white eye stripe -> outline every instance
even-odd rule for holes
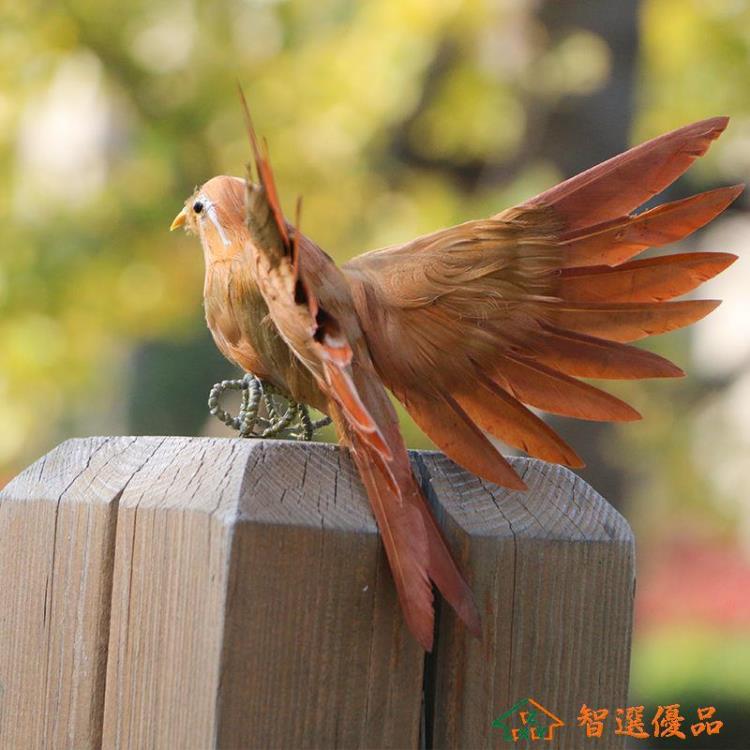
[[[218,215],[215,206],[212,201],[203,195],[199,195],[197,199],[203,206],[203,210],[198,215],[200,220],[202,220],[203,216],[207,215],[217,231],[224,245],[229,246],[230,242],[218,218]]]

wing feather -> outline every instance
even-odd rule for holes
[[[519,401],[550,413],[573,418],[598,421],[632,421],[641,419],[641,415],[628,404],[606,392],[536,361],[508,354],[498,358],[490,376]]]
[[[728,117],[715,117],[688,125],[646,142],[589,169],[544,192],[525,204],[529,206],[545,206],[553,208],[556,214],[564,218],[568,230],[592,226],[592,217],[600,223],[629,213],[663,190],[688,169],[695,159],[703,155],[713,141],[721,135],[728,123]]]
[[[712,220],[738,196],[743,186],[720,188],[636,214],[632,212],[679,177],[725,129],[728,118],[718,117],[696,122],[636,147],[487,220],[469,222],[354,259],[345,267],[375,366],[384,382],[397,394],[419,426],[454,460],[489,480],[517,489],[518,484],[483,432],[546,459],[577,466],[581,459],[523,404],[558,414],[585,419],[627,421],[641,416],[627,404],[577,378],[626,379],[680,377],[683,370],[662,357],[625,343],[683,327],[707,315],[718,303],[712,300],[667,301],[692,290],[727,267],[735,258],[727,253],[680,254],[629,261],[646,248],[678,240]]]
[[[612,266],[617,265],[633,257],[649,247],[659,247],[684,238],[713,219],[738,197],[744,186],[737,185],[721,188],[662,205],[635,215],[628,215],[563,234],[560,239],[563,246],[562,266],[566,268],[602,264]]]
[[[479,635],[480,619],[471,593],[439,531],[412,474],[408,454],[399,431],[396,414],[372,364],[345,277],[326,254],[299,231],[299,207],[296,225],[291,236],[280,206],[267,153],[259,147],[243,98],[259,184],[248,181],[247,224],[254,246],[256,280],[277,331],[304,366],[308,368],[327,397],[340,439],[350,450],[364,484],[379,527],[405,618],[413,635],[427,651],[433,645],[434,617],[432,580],[473,633]]]
[[[671,299],[691,291],[724,270],[736,260],[737,256],[729,253],[711,252],[696,252],[659,256],[633,261],[613,267],[605,265],[564,268],[561,272],[559,293],[561,298],[571,303],[602,302],[659,302]]]
[[[660,334],[687,326],[706,316],[721,303],[717,300],[689,300],[685,301],[627,303],[609,302],[541,303],[546,307],[555,308],[550,317],[559,328],[582,333],[612,341],[631,342],[653,335]]]
[[[526,485],[456,400],[448,393],[427,393],[413,387],[407,396],[402,396],[403,402],[416,423],[435,443],[445,454],[475,474],[496,484],[519,490],[526,490]]]
[[[582,467],[583,463],[580,458],[553,429],[481,371],[476,370],[475,387],[457,393],[455,397],[468,416],[478,427],[510,445],[522,450],[531,456],[573,467]]]
[[[680,377],[685,375],[681,369],[663,357],[636,347],[546,325],[544,330],[532,347],[537,361],[571,376],[602,379],[620,379],[625,380],[651,378]]]

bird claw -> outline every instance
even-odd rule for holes
[[[311,441],[315,432],[331,422],[329,416],[313,421],[306,405],[294,401],[279,391],[269,383],[263,381],[248,372],[242,379],[224,380],[215,384],[211,389],[208,401],[209,413],[231,428],[239,432],[241,438],[259,438],[274,437],[305,441]],[[227,390],[238,390],[242,392],[242,401],[238,416],[233,416],[221,408],[221,398]],[[261,401],[265,415],[260,414]]]

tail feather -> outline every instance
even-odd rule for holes
[[[481,618],[472,593],[456,564],[445,539],[414,480],[414,485],[412,494],[417,500],[416,504],[422,516],[427,535],[429,550],[429,576],[444,598],[475,637],[482,638]]]
[[[459,569],[415,479],[403,443],[398,449],[391,447],[394,458],[388,469],[382,466],[379,456],[356,434],[352,436],[353,457],[362,478],[378,524],[405,618],[412,633],[426,651],[431,651],[433,644],[434,620],[431,580],[474,636],[481,637],[481,620],[470,589]],[[391,475],[396,477],[396,489],[391,484]]]
[[[373,457],[368,446],[356,436],[353,441],[353,457],[365,486],[380,532],[406,622],[413,635],[426,651],[431,651],[433,643],[434,620],[433,597],[427,569],[430,553],[426,530],[422,516],[412,504],[402,502],[401,497],[394,495],[392,485],[379,463]]]
[[[724,270],[736,260],[737,256],[729,253],[709,252],[698,252],[659,256],[635,261],[616,266],[588,266],[563,269],[561,273],[559,296],[569,303],[655,302],[668,300],[685,294]]]

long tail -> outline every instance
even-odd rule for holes
[[[379,527],[403,612],[410,631],[425,650],[432,651],[434,629],[432,582],[475,636],[481,635],[481,620],[469,586],[464,579],[432,514],[411,469],[408,454],[397,430],[386,429],[392,456],[387,466],[379,453],[349,429],[344,442],[348,444],[364,485]]]

